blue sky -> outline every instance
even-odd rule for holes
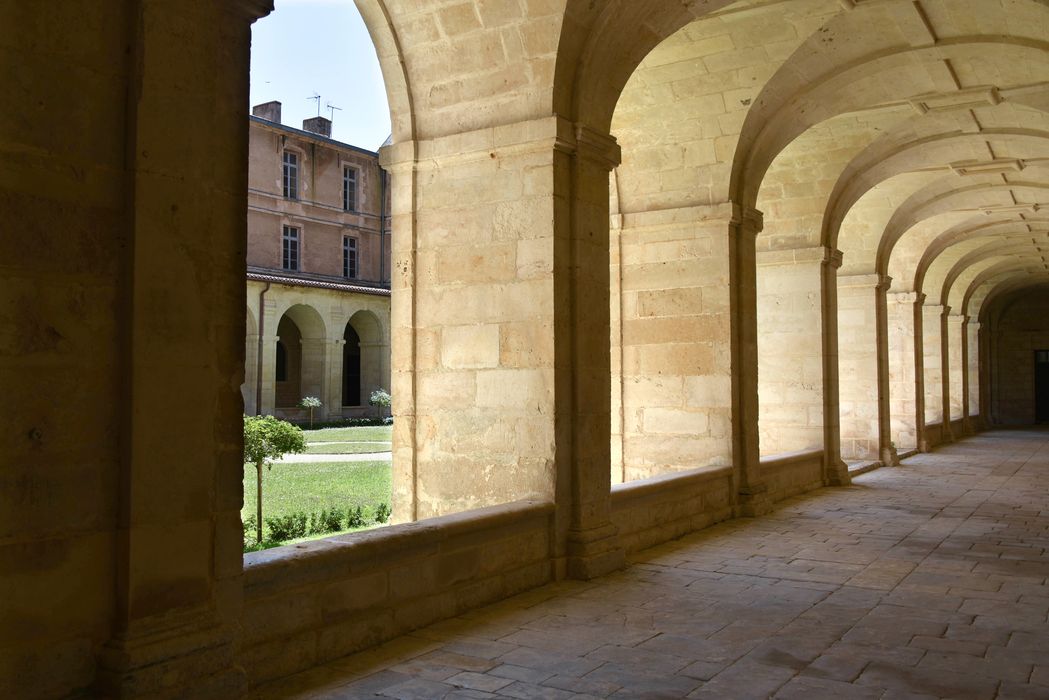
[[[334,111],[333,138],[375,151],[390,134],[389,109],[373,43],[352,0],[275,0],[275,12],[253,24],[250,99],[252,105],[273,100],[282,102],[282,123],[301,129],[302,120],[317,115],[317,102],[308,98],[316,93],[320,95],[321,116],[332,117],[326,105],[330,103],[342,109]]]

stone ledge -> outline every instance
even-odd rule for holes
[[[666,474],[613,486],[611,494],[613,523],[618,527],[621,546],[628,552],[633,552],[678,538],[732,517],[732,484],[733,466],[716,466],[670,474]]]
[[[668,491],[675,492],[683,486],[693,485],[733,475],[733,466],[712,466],[685,471],[654,476],[644,479],[616,484],[611,487],[612,509],[628,507],[635,505],[632,501],[652,497],[666,496]]]
[[[244,589],[246,599],[299,586],[326,582],[336,578],[346,578],[428,554],[436,554],[452,541],[456,548],[494,541],[504,536],[530,529],[524,524],[530,521],[549,520],[554,511],[554,503],[525,500],[425,520],[343,535],[246,554],[244,558]]]
[[[821,448],[782,453],[760,458],[760,466],[762,471],[768,470],[772,470],[786,466],[806,462],[813,459],[817,459],[822,463],[825,451]]]

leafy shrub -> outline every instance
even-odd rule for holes
[[[392,416],[384,418],[382,420],[383,425],[392,425],[394,420]]]
[[[255,515],[251,515],[242,522],[243,532],[243,544],[246,551],[258,545],[257,534],[257,523]]]
[[[327,533],[336,532],[342,529],[342,523],[344,516],[341,510],[337,508],[334,508],[329,511],[326,510],[321,512],[321,532]]]
[[[362,528],[367,524],[363,515],[362,506],[357,506],[347,510],[347,521],[346,525],[348,529]]]
[[[376,509],[375,519],[377,523],[386,523],[389,519],[392,513],[390,506],[385,503],[380,503]]]
[[[264,519],[269,530],[271,540],[282,542],[303,537],[309,534],[308,517],[304,512],[299,512]]]

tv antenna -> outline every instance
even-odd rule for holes
[[[334,119],[334,111],[342,111],[342,109],[334,105],[330,102],[326,102],[326,109],[328,109],[330,113],[330,119],[333,123]]]
[[[316,100],[317,106],[317,116],[320,117],[320,107],[321,95],[315,92],[312,97],[308,97],[307,100]]]

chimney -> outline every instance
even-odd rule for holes
[[[324,117],[319,116],[303,120],[303,130],[330,138],[331,134],[332,121]]]
[[[281,123],[281,102],[277,101],[271,101],[254,106],[252,112],[253,116],[273,122],[277,123]]]

